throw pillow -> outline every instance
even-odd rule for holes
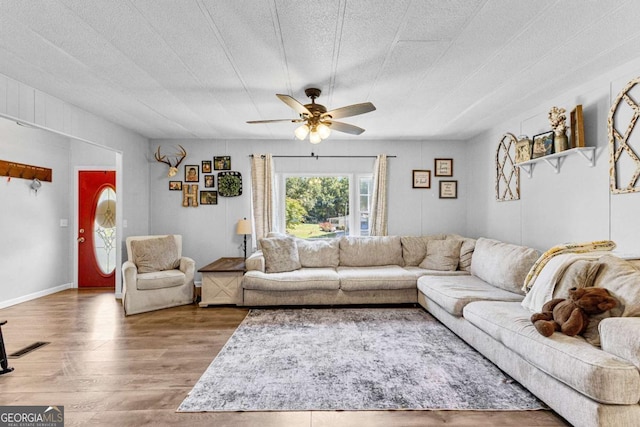
[[[402,254],[405,266],[418,266],[426,256],[426,245],[429,240],[442,240],[446,237],[440,233],[440,235],[418,236],[401,236]]]
[[[433,240],[427,242],[427,253],[424,259],[420,264],[420,268],[431,270],[450,271],[455,271],[458,267],[460,255],[460,249],[462,245],[462,241],[458,240]]]
[[[640,317],[640,271],[631,263],[623,259],[610,255],[605,255],[600,258],[601,266],[594,282],[594,286],[606,288],[622,304],[624,308],[622,316],[627,317]]]
[[[131,240],[131,244],[132,258],[137,267],[138,273],[146,273],[176,269],[180,264],[180,260],[178,256],[178,250],[173,236],[170,235],[165,237],[145,239],[141,240]]]
[[[263,253],[265,261],[265,271],[268,273],[273,273],[293,271],[301,267],[296,241],[292,238],[288,237],[272,237],[260,239],[260,243]]]
[[[460,258],[459,262],[458,269],[462,271],[470,272],[471,266],[472,257],[476,244],[476,240],[471,238],[467,238],[456,234],[447,235],[447,239],[460,240],[462,241],[462,245],[460,251]]]
[[[296,243],[300,261],[302,267],[338,267],[339,263],[339,239],[312,239],[308,240],[302,239],[296,239]]]
[[[577,260],[568,266],[557,283],[554,290],[553,298],[568,298],[569,294],[569,289],[574,288],[579,288],[592,287],[596,276],[600,268],[600,264],[598,260]]]

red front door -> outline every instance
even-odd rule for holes
[[[77,240],[78,244],[78,287],[102,287],[115,288],[115,202],[115,171],[79,171],[79,203]]]

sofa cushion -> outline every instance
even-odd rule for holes
[[[387,266],[363,267],[338,267],[337,272],[340,279],[340,288],[345,291],[365,290],[396,289],[416,288],[416,278],[414,274],[396,265],[389,265]]]
[[[427,242],[427,252],[424,259],[418,267],[429,270],[433,270],[454,271],[458,269],[462,241],[458,240],[434,240]]]
[[[287,237],[271,237],[259,239],[265,261],[265,272],[270,273],[289,272],[301,268],[296,242],[293,238]]]
[[[610,255],[605,255],[600,258],[601,265],[593,286],[606,288],[615,297],[623,304],[623,311],[622,316],[627,317],[640,317],[640,271],[631,263],[618,257]]]
[[[242,283],[242,287],[246,289],[279,291],[310,290],[314,289],[317,290],[329,289],[336,290],[340,287],[339,277],[335,269],[329,268],[303,268],[291,272],[271,273],[265,273],[258,271],[249,271],[243,276]]]
[[[472,258],[471,269],[471,274],[480,278],[492,285],[506,290],[524,295],[522,288],[525,277],[539,256],[539,253],[535,249],[484,238],[479,238],[476,242]]]
[[[178,254],[178,249],[174,237],[170,234],[169,236],[145,239],[137,240],[131,240],[132,261],[136,266],[139,273],[147,273],[174,269],[179,267],[180,263],[180,258]]]
[[[423,293],[429,299],[436,303],[449,313],[458,317],[462,316],[463,309],[469,302],[486,300],[505,301],[522,301],[522,296],[490,285],[475,276],[467,275],[463,276],[424,276],[418,279],[417,285],[419,291]]]
[[[139,290],[150,290],[168,288],[177,286],[181,286],[185,284],[185,274],[179,270],[167,270],[161,271],[137,274],[136,287]]]
[[[426,245],[429,240],[441,240],[445,239],[445,235],[441,234],[436,235],[420,236],[401,236],[402,254],[405,266],[418,266],[425,258],[427,249]]]
[[[570,337],[560,333],[555,333],[550,337],[545,337],[538,333],[530,320],[530,312],[517,303],[503,302],[474,302],[467,305],[463,311],[465,319],[518,354],[531,364],[583,394],[599,402],[610,404],[636,404],[640,399],[640,372],[633,364],[589,344],[581,337]]]
[[[432,270],[425,269],[415,266],[405,266],[404,269],[410,272],[415,275],[416,279],[426,275],[435,276],[467,276],[471,274],[467,272],[459,270],[452,271]]]
[[[296,241],[300,262],[302,267],[337,267],[339,264],[339,239],[296,239]]]
[[[346,266],[361,267],[395,265],[403,266],[401,239],[399,236],[377,236],[375,237],[342,237],[339,244],[340,250],[340,266]]]

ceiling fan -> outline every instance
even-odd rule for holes
[[[315,99],[320,96],[322,90],[315,88],[307,88],[304,93],[311,99],[311,103],[304,105],[289,95],[277,94],[277,97],[299,114],[300,118],[294,119],[279,119],[269,120],[247,121],[247,123],[252,124],[281,122],[304,123],[294,131],[295,136],[300,140],[304,140],[308,134],[310,142],[316,144],[327,138],[333,130],[355,135],[360,135],[365,129],[349,124],[333,120],[336,119],[354,116],[370,112],[376,109],[374,105],[370,102],[355,104],[327,111],[326,107],[320,104],[315,104]]]

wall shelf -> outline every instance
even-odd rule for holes
[[[559,173],[560,169],[565,157],[577,153],[586,159],[590,167],[595,167],[595,153],[596,147],[577,147],[557,153],[534,159],[525,162],[517,163],[516,165],[526,172],[528,177],[531,179],[535,165],[543,161],[549,165],[554,169],[555,173]]]

